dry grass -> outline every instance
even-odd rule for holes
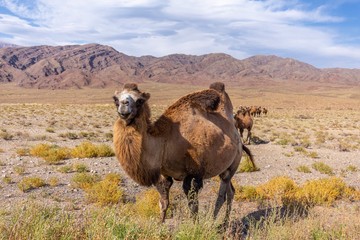
[[[122,189],[119,188],[119,184],[121,180],[120,176],[117,174],[107,174],[104,179],[98,182],[95,182],[91,187],[87,188],[85,188],[86,190],[86,197],[89,202],[98,204],[99,206],[112,205],[117,204],[122,198],[124,194]]]
[[[105,144],[97,145],[92,144],[94,143],[88,142],[84,142],[72,149],[71,153],[72,157],[79,158],[86,158],[105,157],[110,157],[115,155],[112,149],[112,148]]]
[[[135,210],[139,215],[140,216],[148,218],[153,217],[158,217],[160,212],[159,203],[159,194],[156,189],[151,189],[144,191],[137,195],[136,197],[136,201],[134,205]]]
[[[304,165],[300,165],[302,166],[298,166],[297,169],[296,167],[297,171],[305,173],[311,173],[311,172],[310,168]]]
[[[59,164],[63,162],[61,161],[71,157],[76,158],[86,158],[105,157],[109,157],[114,156],[114,152],[113,152],[112,148],[105,144],[96,145],[90,142],[83,142],[72,149],[65,147],[60,147],[56,145],[43,143],[33,146],[30,150],[30,155],[43,158],[48,164]]]
[[[64,147],[60,147],[56,145],[52,144],[53,145],[43,143],[35,146],[30,149],[30,154],[33,156],[40,157],[44,159],[48,164],[57,164],[61,163],[61,161],[70,157],[70,152],[69,148]]]
[[[276,177],[265,183],[256,187],[254,186],[243,186],[235,185],[236,191],[235,200],[246,200],[250,201],[259,200],[266,200],[275,205],[296,205],[300,204],[304,207],[308,207],[318,205],[324,205],[329,206],[339,199],[347,199],[353,201],[353,200],[360,201],[360,191],[346,185],[342,179],[335,177],[321,179],[308,181],[302,186],[298,186],[290,177]]]

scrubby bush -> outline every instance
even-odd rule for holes
[[[242,173],[243,172],[250,172],[259,171],[259,168],[256,167],[250,159],[251,158],[247,155],[246,155],[244,156],[243,156],[238,169],[238,172]]]
[[[311,158],[319,158],[318,153],[313,151],[309,152],[306,154],[306,155]]]
[[[294,181],[291,179],[287,177],[277,177],[272,179],[268,182],[264,184],[257,187],[256,190],[261,199],[264,199],[275,200],[276,203],[286,203],[290,201],[294,198],[294,195],[298,188]]]
[[[10,176],[6,175],[2,178],[2,181],[7,184],[9,184],[13,183],[12,178]]]
[[[48,180],[48,184],[53,187],[60,185],[59,184],[59,179],[56,177],[52,177]]]
[[[241,201],[245,200],[250,201],[254,201],[260,199],[260,197],[255,187],[251,186],[240,186],[237,184],[233,183],[234,186],[236,190],[235,193],[234,199],[237,201]]]
[[[308,205],[331,205],[334,201],[342,196],[345,196],[345,189],[347,189],[346,184],[339,178],[334,177],[330,178],[309,181],[305,183],[303,187],[297,192],[296,196],[303,204]]]
[[[52,145],[43,143],[35,146],[30,149],[30,154],[33,156],[40,157],[44,159],[48,164],[59,164],[61,161],[70,157],[70,153],[69,148],[64,147],[60,147],[56,145]]]
[[[136,203],[135,201],[134,207],[136,211],[140,216],[149,217],[153,217],[158,216],[160,211],[159,204],[159,194],[156,189],[151,188],[153,189],[146,190],[142,192],[136,196]]]
[[[349,165],[346,169],[347,172],[357,172],[358,170],[358,168],[357,167],[353,165]]]
[[[24,175],[26,170],[24,166],[18,165],[16,166],[14,166],[13,169],[16,174],[20,175]]]
[[[76,173],[72,179],[71,185],[75,188],[79,188],[85,190],[91,188],[96,182],[100,181],[100,177],[98,175],[87,173]]]
[[[45,186],[46,184],[44,180],[38,177],[25,177],[18,183],[18,187],[22,192],[26,192],[30,190],[39,188]]]
[[[360,200],[360,191],[346,185],[342,179],[335,177],[307,181],[303,186],[299,186],[291,179],[287,177],[277,177],[272,179],[268,182],[257,187],[247,186],[239,186],[234,184],[235,190],[235,200],[246,200],[250,201],[259,200],[268,200],[273,201],[278,205],[284,204],[285,205],[296,205],[300,204],[304,207],[307,207],[317,205],[323,205],[328,206],[334,203],[335,200],[339,199]]]
[[[107,145],[103,144],[99,145],[95,145],[90,142],[84,142],[72,149],[71,154],[73,157],[78,158],[85,158],[104,157],[109,157],[114,156],[114,152],[113,152],[112,148]]]
[[[16,154],[20,156],[28,156],[30,153],[30,149],[26,148],[20,148],[16,149]]]
[[[80,173],[87,172],[89,171],[88,166],[85,164],[77,163],[79,164],[74,164],[72,167],[72,169],[76,172]]]
[[[64,173],[69,173],[73,171],[73,170],[72,166],[68,165],[64,165],[66,166],[62,166],[57,169],[59,172]]]
[[[334,175],[333,169],[328,165],[322,162],[316,162],[312,164],[313,169],[314,169],[319,172],[325,174],[330,175]]]
[[[302,166],[299,166],[295,169],[299,172],[308,173],[312,173],[311,172],[310,168],[304,165],[300,165]]]
[[[86,196],[89,202],[98,204],[102,206],[109,205],[117,204],[122,198],[123,196],[123,192],[118,185],[120,185],[119,184],[121,180],[120,176],[117,174],[107,174],[104,179],[100,181],[95,183],[90,187],[86,189]]]

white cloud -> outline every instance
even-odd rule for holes
[[[204,1],[190,0],[171,0],[167,1],[153,0],[36,0],[32,1],[2,0],[0,4],[8,8],[16,16],[1,14],[0,19],[0,32],[14,36],[10,43],[22,45],[37,45],[41,44],[58,45],[97,42],[115,47],[118,51],[137,56],[146,55],[162,56],[174,53],[194,54],[198,55],[213,52],[222,52],[230,54],[239,59],[257,54],[282,53],[283,56],[297,58],[297,56],[314,56],[314,59],[337,57],[352,58],[354,63],[360,67],[360,54],[357,46],[349,46],[337,42],[339,39],[335,30],[331,30],[327,27],[320,27],[322,23],[331,23],[345,21],[340,17],[331,15],[326,13],[327,8],[323,6],[311,9],[301,1],[292,0],[288,1],[284,0],[253,1],[243,0],[208,0]],[[328,60],[321,62],[308,62],[320,66],[327,66]]]

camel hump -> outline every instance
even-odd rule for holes
[[[225,87],[224,83],[220,82],[215,82],[210,85],[210,89],[213,89],[221,93],[225,92]]]
[[[221,100],[220,96],[216,91],[209,89],[211,90],[204,90],[200,92],[190,95],[190,105],[193,107],[199,108],[205,111],[209,112],[216,111],[218,107]]]

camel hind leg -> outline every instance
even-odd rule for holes
[[[231,182],[231,180],[237,169],[240,162],[241,157],[240,153],[238,157],[233,163],[226,171],[219,175],[221,180],[220,186],[217,199],[215,204],[214,215],[214,219],[217,216],[225,200],[227,201],[227,205],[224,223],[227,224],[231,210],[232,202],[234,197],[235,191],[235,190]]]
[[[160,180],[154,185],[159,193],[160,197],[159,203],[160,207],[160,214],[161,222],[165,222],[166,212],[169,206],[169,192],[171,187],[173,183],[173,179],[171,177],[167,177],[161,176]]]
[[[193,217],[196,217],[198,212],[199,205],[198,200],[198,194],[199,190],[203,187],[203,182],[202,178],[195,176],[186,176],[183,182],[183,189],[185,194],[186,194],[188,201],[188,205],[190,210]]]

